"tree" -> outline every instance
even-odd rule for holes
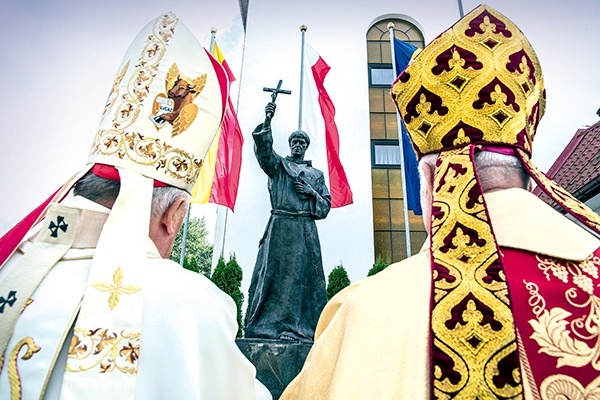
[[[189,219],[185,252],[184,264],[184,268],[200,273],[210,278],[211,265],[213,249],[213,245],[207,240],[208,232],[206,225],[205,218],[193,217]],[[184,223],[177,234],[174,243],[173,250],[169,258],[178,263],[180,262],[181,252],[181,248],[183,237]]]
[[[216,286],[231,297],[235,302],[237,310],[237,316],[238,328],[237,337],[242,337],[242,308],[244,297],[241,288],[243,273],[241,268],[237,262],[235,255],[235,253],[231,253],[229,261],[226,264],[222,255],[219,259],[214,271],[211,279]]]
[[[329,300],[336,294],[340,291],[351,284],[347,272],[341,263],[335,267],[331,272],[328,277],[328,282],[326,290],[328,299]]]
[[[368,272],[367,277],[374,275],[388,267],[390,263],[389,259],[384,262],[381,256],[382,255],[378,255],[376,261],[373,265],[373,266]]]

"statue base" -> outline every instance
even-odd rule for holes
[[[313,342],[290,341],[271,339],[247,338],[236,339],[237,345],[244,355],[250,360],[257,370],[257,378],[261,382],[268,388],[273,397],[273,400],[278,400],[286,387],[299,373],[312,346]]]

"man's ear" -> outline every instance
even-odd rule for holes
[[[187,202],[185,198],[182,197],[177,200],[171,204],[167,210],[163,215],[163,221],[164,227],[168,235],[175,235],[179,231],[187,210]]]

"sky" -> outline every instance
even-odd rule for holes
[[[341,89],[329,92],[337,110],[339,131],[357,129],[351,117],[368,106],[366,93],[351,93],[343,90],[351,74],[364,73],[366,65],[352,61],[365,59],[364,36],[373,20],[388,13],[401,13],[421,23],[427,43],[459,19],[457,0],[400,1],[316,0],[292,1],[250,0],[248,16],[248,38],[244,44],[237,0],[132,1],[106,0],[101,2],[23,0],[3,3],[0,33],[5,38],[0,45],[0,74],[7,95],[0,108],[3,168],[0,174],[0,236],[86,164],[89,149],[118,66],[130,42],[146,23],[166,11],[173,11],[208,49],[211,28],[216,27],[219,44],[233,71],[239,75],[232,94],[241,107],[238,111],[247,144],[251,144],[250,131],[261,119],[269,95],[262,92],[262,87],[276,84],[278,79],[284,79],[284,86],[295,91],[298,71],[300,24],[308,25],[307,40],[333,67],[325,83]],[[596,111],[600,106],[600,53],[597,42],[600,37],[600,0],[489,0],[489,4],[505,14],[524,31],[537,53],[543,68],[548,95],[546,115],[541,121],[535,143],[533,161],[543,172],[549,168],[576,131],[598,121]],[[239,185],[244,204],[236,207],[237,229],[255,237],[254,250],[268,217],[268,197],[265,177],[254,163],[249,162],[241,177],[254,175]],[[370,171],[351,161],[369,141],[343,144],[341,155],[360,207],[332,213],[319,227],[321,239],[351,229],[370,229],[350,226],[352,218],[370,206],[370,187],[357,187],[356,183],[370,178]],[[296,120],[297,92],[288,98],[279,97],[277,118],[273,126],[287,132],[276,137],[276,151],[287,152],[286,139]],[[214,225],[216,206],[192,207],[198,215],[206,215],[209,229]],[[479,1],[463,0],[463,9],[467,12],[478,5]],[[256,204],[257,221],[240,217],[251,212]],[[251,145],[245,145],[245,160],[252,160]],[[251,265],[253,255],[249,254],[243,262]],[[334,261],[327,260],[329,270]],[[244,47],[248,54],[242,59]]]

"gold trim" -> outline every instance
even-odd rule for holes
[[[98,155],[103,156],[115,155],[120,159],[128,158],[137,164],[153,167],[157,170],[161,170],[173,177],[182,180],[187,184],[194,183],[200,171],[203,161],[198,159],[192,154],[180,149],[172,147],[160,139],[147,137],[139,133],[129,132],[125,133],[121,130],[100,130],[95,137],[90,156]]]
[[[122,95],[121,102],[115,109],[113,117],[113,129],[125,129],[133,123],[139,115],[142,103],[149,94],[151,84],[157,73],[160,62],[165,54],[168,42],[174,34],[174,30],[179,20],[174,15],[169,13],[164,15],[163,18],[156,20],[153,27],[153,34],[148,36],[148,41],[141,53],[137,64],[134,66],[136,69],[129,79],[126,89],[128,91]]]
[[[8,375],[10,387],[11,400],[22,400],[22,384],[20,375],[18,369],[17,361],[19,353],[23,347],[27,347],[26,351],[21,358],[23,360],[29,360],[33,355],[42,349],[36,345],[32,337],[25,337],[18,342],[14,347],[11,353],[8,364]]]
[[[440,398],[517,398],[522,395],[523,389],[519,368],[511,371],[515,386],[496,387],[491,377],[498,374],[499,364],[503,359],[517,351],[514,321],[508,298],[506,280],[501,272],[496,280],[486,280],[488,267],[498,260],[497,248],[481,195],[477,196],[477,191],[474,168],[470,155],[470,146],[440,154],[435,174],[433,208],[438,210],[432,217],[432,254],[435,267],[433,285],[435,296],[431,318],[431,324],[435,345],[439,350],[433,352],[452,359],[456,384],[443,377],[439,366],[434,364],[434,394]],[[444,270],[448,279],[441,279],[437,270]],[[487,320],[483,321],[485,309]]]

